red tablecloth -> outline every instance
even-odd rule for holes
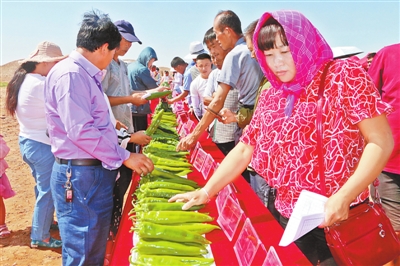
[[[286,247],[280,247],[278,244],[283,233],[283,229],[268,210],[261,202],[243,177],[239,177],[233,183],[240,206],[250,220],[267,251],[272,245],[275,249],[283,265],[310,265],[309,261],[305,257],[294,243]],[[132,195],[138,183],[138,176],[134,176],[132,185],[124,208],[123,215],[118,233],[113,248],[110,265],[129,265],[129,259],[130,251],[133,246],[132,241],[133,235],[129,232],[132,225],[132,221],[128,219],[128,214],[132,207]],[[233,247],[238,237],[244,220],[240,224],[231,242],[222,230],[215,230],[205,236],[212,242],[211,248],[215,261],[215,265],[239,265]],[[204,133],[199,140],[203,150],[210,154],[216,162],[221,162],[224,156],[213,142],[208,138],[208,134]],[[216,219],[212,222],[217,224],[216,220],[218,216],[218,212],[215,203],[214,199],[200,212],[205,212]],[[197,182],[202,186],[206,182],[201,174],[195,170],[187,177]],[[253,261],[252,265],[261,265],[265,257],[265,253],[259,249]]]

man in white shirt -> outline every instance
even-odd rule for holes
[[[199,71],[200,75],[197,76],[192,82],[190,86],[191,108],[191,112],[195,112],[194,113],[198,119],[202,118],[204,111],[203,96],[205,89],[207,85],[208,77],[212,70],[212,64],[210,55],[206,53],[201,53],[203,54],[198,55],[196,59],[196,66]]]

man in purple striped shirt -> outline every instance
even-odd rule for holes
[[[153,170],[153,165],[150,159],[141,154],[131,153],[119,146],[116,133],[111,122],[101,86],[102,69],[106,68],[114,56],[115,48],[119,45],[121,38],[119,31],[107,15],[93,11],[85,14],[76,40],[77,48],[67,58],[54,67],[47,77],[45,86],[46,114],[52,150],[56,158],[51,179],[51,188],[57,214],[61,237],[63,241],[62,253],[63,265],[103,265],[105,250],[113,204],[112,193],[118,168],[123,164],[140,174],[147,174]]]

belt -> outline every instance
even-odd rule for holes
[[[242,108],[250,109],[253,110],[254,109],[254,105],[248,105],[240,103],[239,102],[239,107]]]
[[[63,159],[56,157],[55,156],[55,161],[59,164],[68,164],[69,161],[71,161],[71,165],[76,166],[94,166],[101,165],[101,161],[97,159]]]

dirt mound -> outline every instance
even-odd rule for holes
[[[18,69],[19,65],[18,61],[22,60],[23,59],[19,59],[8,63],[1,66],[0,67],[1,78],[0,81],[3,82],[9,82],[17,69]]]

